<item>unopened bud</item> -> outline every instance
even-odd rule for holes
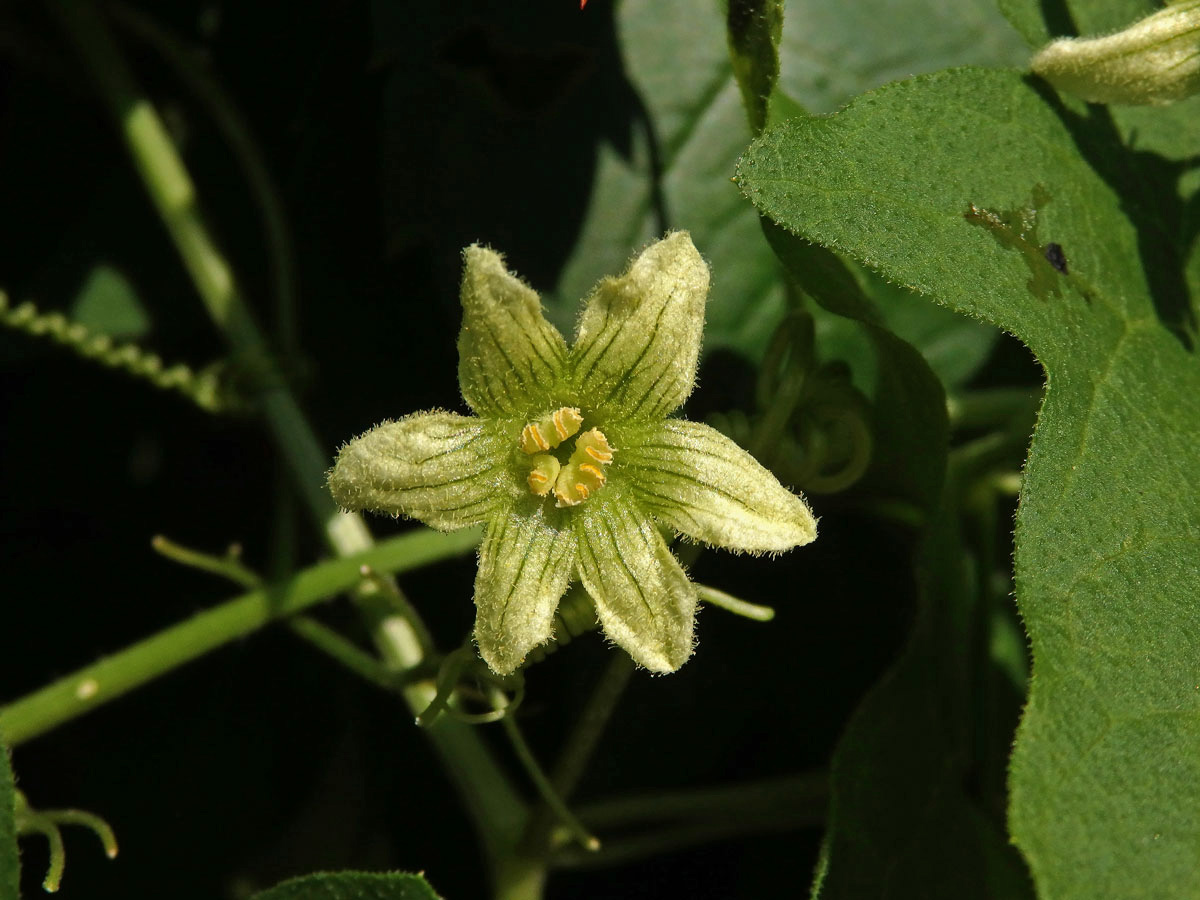
[[[1124,104],[1167,104],[1200,92],[1200,0],[1173,3],[1117,33],[1101,37],[1059,39],[1046,46],[1031,61],[1031,69],[1059,89],[1076,95],[1090,102]]]

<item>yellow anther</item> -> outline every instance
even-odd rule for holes
[[[519,444],[524,452],[532,455],[557,447],[565,440],[577,432],[583,420],[579,410],[575,408],[563,407],[537,421],[528,424],[522,429]]]
[[[532,423],[526,425],[522,431],[520,441],[521,449],[528,454],[532,454],[551,449],[551,446],[541,433],[537,423]]]
[[[589,463],[585,463],[578,466],[579,470],[588,474],[600,484],[605,482],[605,475],[601,469]]]
[[[604,434],[597,429],[593,428],[579,437],[576,442],[571,461],[581,463],[592,461],[605,466],[613,461],[613,450]]]
[[[556,458],[548,454],[542,454],[534,457],[534,466],[528,474],[528,483],[531,490],[536,496],[546,496],[555,485],[561,466]]]
[[[577,408],[569,408],[563,407],[552,414],[551,418],[560,443],[577,432],[583,420],[582,416]]]
[[[591,493],[605,485],[606,477],[602,467],[612,462],[614,452],[603,433],[593,428],[578,438],[568,463],[562,467],[554,486],[556,505],[560,507],[574,506],[588,499]]]

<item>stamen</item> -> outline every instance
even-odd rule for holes
[[[560,443],[577,432],[583,420],[578,409],[564,407],[556,411],[551,417]]]
[[[605,482],[606,478],[602,470],[591,464],[586,463],[579,465],[579,470],[589,474],[601,484]]]
[[[584,419],[577,408],[563,407],[537,421],[527,424],[522,430],[519,443],[522,450],[530,455],[556,448],[565,440],[577,432]]]
[[[611,463],[614,452],[603,433],[594,428],[578,437],[572,455],[559,474],[554,486],[557,507],[575,506],[588,499],[591,493],[597,490],[606,483],[606,475],[601,467]]]
[[[531,454],[548,450],[552,447],[542,434],[537,423],[526,424],[521,434],[520,443],[521,449],[525,452]]]
[[[534,458],[534,466],[529,473],[527,481],[532,492],[538,496],[546,496],[555,484],[559,474],[561,466],[556,458],[548,454],[540,454]]]

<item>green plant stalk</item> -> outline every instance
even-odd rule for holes
[[[9,746],[17,746],[108,702],[231,641],[353,588],[361,579],[361,567],[367,565],[382,571],[400,572],[471,551],[480,537],[477,529],[445,534],[422,529],[393,539],[354,556],[316,565],[277,583],[252,590],[156,634],[0,708],[0,730]]]
[[[294,257],[284,204],[269,167],[252,135],[252,129],[197,51],[160,24],[151,16],[123,3],[113,3],[106,8],[117,22],[155,50],[188,88],[205,110],[241,168],[248,190],[260,209],[267,252],[275,294],[274,333],[283,354],[295,354],[298,344],[298,330]]]
[[[677,791],[662,791],[606,800],[578,808],[578,815],[590,827],[610,831],[627,828],[628,836],[608,834],[599,853],[587,853],[570,846],[561,848],[551,860],[553,868],[594,868],[619,865],[661,853],[707,842],[794,829],[818,827],[824,823],[829,801],[828,771],[819,770],[749,782]]]
[[[406,682],[404,677],[384,667],[376,657],[363,650],[339,633],[309,616],[303,615],[292,618],[287,625],[296,634],[364,680],[386,691],[397,692]]]
[[[209,234],[197,207],[193,183],[159,116],[132,76],[104,21],[89,0],[57,0],[51,6],[81,54],[117,124],[145,188],[169,232],[207,310],[235,351],[253,356],[267,345],[240,293],[232,271]],[[329,462],[299,407],[281,377],[264,384],[259,400],[276,441],[293,474],[302,498],[326,542],[342,557],[371,547],[371,535],[361,517],[338,512],[325,487],[324,474]],[[494,859],[514,843],[527,815],[519,795],[477,735],[459,723],[445,721],[427,731],[479,829],[487,852]],[[381,615],[369,606],[372,637],[386,665],[398,670],[416,667],[424,658],[419,626],[397,614]],[[426,707],[432,696],[427,685],[414,685],[404,691],[406,702],[415,714]]]
[[[558,795],[545,774],[516,723],[515,716],[505,715],[501,720],[502,725],[519,760],[534,784],[543,802],[553,813],[561,824],[582,847],[593,852],[600,848],[600,841],[586,829]]]
[[[618,651],[610,661],[576,723],[556,764],[548,784],[539,786],[543,794],[556,797],[558,809],[544,799],[529,817],[515,851],[500,861],[494,876],[496,900],[536,900],[541,897],[548,871],[552,834],[558,822],[575,819],[566,806],[566,802],[582,774],[635,668],[633,661],[627,654]],[[586,852],[595,853],[595,845],[588,847]]]
[[[611,659],[583,709],[554,767],[550,780],[553,792],[564,804],[578,783],[634,671],[634,663],[625,653],[617,653]],[[554,810],[544,803],[532,816],[521,842],[522,851],[531,858],[543,856],[548,852],[550,836],[558,818]]]

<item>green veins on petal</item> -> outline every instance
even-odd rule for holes
[[[460,388],[468,404],[479,416],[525,416],[537,405],[552,407],[551,394],[563,375],[567,351],[565,339],[543,316],[538,293],[505,269],[502,255],[474,244],[464,251],[464,272],[461,288],[463,322],[458,340]]]
[[[578,571],[581,582],[593,599],[602,627],[607,635],[641,665],[655,672],[673,672],[683,665],[692,654],[694,617],[697,603],[696,589],[665,543],[654,522],[633,503],[621,502],[621,498],[605,498],[576,519],[575,529],[578,539]]]
[[[432,411],[381,424],[343,447],[329,476],[330,489],[341,507],[403,514],[444,530],[487,522],[475,585],[475,638],[480,654],[494,671],[505,675],[520,666],[533,648],[553,638],[554,613],[571,580],[577,578],[591,597],[606,635],[647,669],[663,673],[678,669],[691,656],[697,592],[661,535],[658,523],[703,542],[737,551],[778,552],[813,541],[816,522],[806,504],[732,441],[707,426],[668,417],[692,391],[701,341],[710,272],[686,232],[675,232],[646,248],[620,277],[602,279],[586,301],[573,347],[544,319],[537,293],[505,269],[502,256],[478,245],[464,251],[459,375],[462,394],[477,417]]]
[[[475,637],[481,656],[493,671],[502,675],[512,672],[523,662],[527,652],[552,638],[554,613],[567,587],[576,556],[576,538],[570,530],[556,528],[548,521],[545,507],[538,505],[531,514],[523,515],[513,509],[490,522],[480,550],[479,567],[475,584],[476,619]]]
[[[784,488],[769,471],[729,438],[709,426],[673,418],[646,430],[643,440],[626,449],[622,459],[628,478],[634,483],[641,506],[680,533],[704,543],[737,551],[762,552],[782,551],[811,542],[816,536],[816,521],[802,499]]]
[[[661,420],[684,402],[693,389],[703,329],[705,304],[709,286],[709,270],[686,232],[676,232],[647,248],[621,277],[603,279],[588,298],[571,354],[575,389],[589,399],[592,412],[603,417],[617,417],[630,420]]]
[[[346,510],[371,510],[415,518],[435,528],[453,530],[485,521],[511,500],[513,494],[505,464],[508,453],[501,440],[478,419],[440,411],[431,411],[380,424],[343,447],[329,476],[329,487],[337,504]]]

